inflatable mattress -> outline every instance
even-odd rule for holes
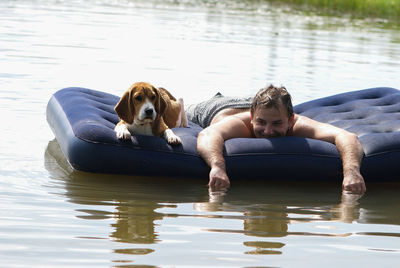
[[[190,122],[188,128],[176,128],[172,130],[182,139],[182,146],[169,146],[164,139],[158,137],[135,135],[128,141],[118,140],[113,129],[119,120],[113,108],[118,101],[118,96],[94,90],[74,87],[57,91],[50,99],[47,106],[47,120],[67,160],[74,169],[88,172],[122,174],[139,176],[186,177],[203,177],[208,179],[209,168],[198,154],[196,147],[196,138],[202,127]],[[296,113],[304,115],[319,121],[329,123],[357,134],[364,150],[364,157],[360,171],[366,181],[400,181],[400,91],[393,88],[372,88],[363,90],[349,92],[314,100],[300,104],[294,107]],[[342,169],[341,160],[335,146],[329,143],[317,140],[295,137],[280,137],[282,138],[258,139],[241,138],[226,140],[224,148],[227,170],[230,178],[273,180],[287,179],[292,180],[316,180],[325,181],[342,179]]]

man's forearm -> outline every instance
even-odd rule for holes
[[[197,148],[200,155],[208,165],[212,168],[217,166],[225,170],[225,161],[223,155],[223,146],[224,142],[223,138],[212,134],[209,130],[203,130],[199,134],[197,142]]]
[[[340,154],[342,158],[343,168],[343,190],[348,191],[352,193],[363,194],[366,190],[365,182],[360,172],[360,168],[362,159],[364,154],[362,147],[358,140],[357,136],[351,133],[341,133],[336,139],[336,145]]]
[[[225,189],[230,186],[230,182],[228,177],[226,173],[225,161],[223,155],[223,149],[224,139],[219,135],[207,129],[199,133],[198,139],[198,143],[197,148],[200,155],[204,160],[211,168],[209,176],[209,182],[208,186],[212,189]]]
[[[343,171],[345,176],[347,172],[351,172],[355,170],[359,171],[362,159],[364,154],[363,149],[356,135],[351,133],[345,133],[338,135],[335,142],[342,159],[343,165]]]

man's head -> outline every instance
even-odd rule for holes
[[[285,87],[276,87],[271,85],[268,87],[260,89],[253,99],[251,106],[251,122],[253,126],[254,133],[256,137],[261,138],[285,136],[287,134],[288,130],[292,128],[294,122],[293,105],[292,107],[291,97]]]

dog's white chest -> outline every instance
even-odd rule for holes
[[[128,127],[128,128],[130,132],[134,134],[143,135],[154,136],[153,131],[152,133],[152,128],[150,124],[133,124]]]

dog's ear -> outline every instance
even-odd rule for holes
[[[165,100],[161,91],[153,87],[153,91],[154,91],[157,97],[156,106],[155,108],[157,113],[162,117],[167,107],[167,105],[166,100]]]
[[[114,109],[119,117],[121,119],[126,122],[130,124],[132,124],[134,119],[134,106],[131,99],[132,91],[128,89],[123,95],[119,101],[114,108]]]

